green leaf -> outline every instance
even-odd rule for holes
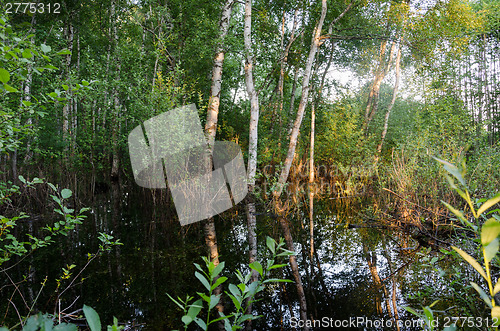
[[[226,277],[219,277],[216,281],[211,287],[212,291],[213,290],[221,284],[225,282],[228,278]]]
[[[18,176],[19,180],[23,183],[26,183],[26,179],[21,175]]]
[[[440,158],[433,157],[434,159],[442,164],[443,164],[445,170],[455,177],[463,186],[466,186],[466,183],[463,177],[463,175],[461,171],[454,165],[444,160],[438,159]]]
[[[212,295],[210,296],[209,311],[213,308],[218,304],[220,299],[220,295]]]
[[[429,307],[427,306],[423,308],[423,311],[426,317],[427,323],[430,327],[431,325],[431,330],[433,329],[432,327],[434,318],[432,309]]]
[[[188,316],[193,320],[194,320],[199,313],[203,307],[203,304],[202,299],[199,299],[192,304],[188,310],[187,315]]]
[[[493,291],[493,295],[498,294],[496,293],[500,292],[500,280],[499,280],[494,287]]]
[[[473,268],[477,270],[479,274],[485,278],[485,280],[489,280],[488,279],[484,270],[476,260],[471,256],[469,254],[454,246],[452,246],[453,249],[462,256],[462,258],[468,262]]]
[[[250,264],[249,265],[250,268],[257,271],[262,277],[263,274],[263,268],[259,261],[255,261]]]
[[[68,55],[72,53],[67,49],[64,49],[56,53],[58,55]]]
[[[51,51],[51,47],[47,45],[43,44],[40,45],[42,52],[47,53]]]
[[[64,189],[61,191],[61,195],[63,199],[67,199],[71,197],[72,195],[72,191],[69,189]]]
[[[181,319],[181,320],[186,326],[190,324],[193,320],[190,316],[186,315],[184,315]]]
[[[486,246],[492,241],[500,235],[500,222],[499,222],[493,218],[489,218],[483,225],[481,231],[481,245]]]
[[[474,289],[478,292],[480,296],[483,300],[490,308],[491,310],[492,306],[491,300],[489,297],[479,285],[474,282],[470,282],[470,283]]]
[[[65,91],[68,91],[69,87],[68,85],[63,84],[62,86]]]
[[[4,82],[4,87],[7,92],[11,92],[15,93],[20,91],[15,88],[5,83]]]
[[[0,82],[4,83],[4,84],[8,82],[10,79],[10,73],[6,70],[2,68],[0,68]]]
[[[224,268],[225,264],[225,262],[220,262],[213,270],[211,274],[211,278],[212,280],[216,278]]]
[[[496,204],[500,202],[500,193],[497,193],[494,197],[488,200],[478,209],[477,213],[478,217],[484,212]]]
[[[209,292],[211,289],[211,287],[208,281],[205,277],[205,276],[198,272],[195,272],[195,275],[205,287]]]
[[[88,306],[84,305],[83,307],[83,311],[88,324],[91,331],[101,331],[101,322],[99,316],[96,311],[92,308]]]
[[[241,309],[241,307],[240,298],[238,298],[233,295],[226,292],[233,302],[234,305],[237,310]]]
[[[496,255],[498,251],[499,247],[499,242],[498,238],[495,238],[494,240],[485,247],[483,248],[484,250],[484,255],[485,263],[489,263]]]
[[[272,265],[272,266],[268,268],[270,270],[278,268],[280,268],[288,266],[288,264],[275,264],[277,265]]]
[[[293,281],[288,279],[284,279],[270,278],[271,279],[267,279],[263,281],[263,283],[276,282],[282,282],[293,283]]]
[[[271,237],[267,236],[266,239],[266,245],[270,251],[274,254],[275,254],[275,250],[276,242]]]
[[[205,322],[201,319],[196,317],[195,322],[202,330],[207,330],[207,326]]]
[[[402,307],[406,310],[412,314],[418,317],[421,317],[421,315],[415,311],[415,310],[410,307]]]
[[[469,222],[464,216],[462,212],[456,209],[449,204],[444,201],[441,200],[441,201],[448,209],[449,210],[462,221],[463,224],[468,226],[476,231],[477,230],[477,226]]]
[[[27,59],[31,58],[33,55],[30,49],[24,49],[22,53],[22,56]]]

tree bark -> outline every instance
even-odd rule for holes
[[[305,109],[307,105],[309,90],[309,83],[313,64],[317,51],[321,44],[321,33],[327,10],[327,0],[322,0],[322,9],[320,18],[313,33],[310,50],[306,63],[302,85],[302,94],[293,128],[291,133],[288,152],[277,184],[273,194],[274,203],[275,209],[278,213],[279,222],[283,231],[288,249],[294,252],[294,246],[288,222],[285,218],[285,214],[282,206],[279,200],[288,177],[295,152],[299,132]],[[289,260],[292,271],[295,281],[299,298],[300,312],[300,317],[303,321],[307,321],[307,306],[305,294],[296,258],[293,254]],[[308,326],[304,325],[303,330],[309,330]]]
[[[393,89],[393,95],[384,118],[384,126],[381,135],[381,140],[377,148],[376,162],[379,159],[387,132],[388,128],[388,123],[392,108],[393,108],[396,98],[399,86],[400,78],[400,69],[401,51],[402,43],[400,43],[397,54],[395,66],[396,75],[394,88]]]
[[[71,15],[68,20],[67,24],[64,29],[64,34],[67,39],[67,47],[70,53],[66,55],[65,62],[65,70],[67,85],[70,86],[70,67],[72,58],[72,54],[74,33],[73,26],[71,22]],[[69,117],[70,109],[72,104],[71,100],[67,100],[63,106],[62,121],[63,119],[62,128],[62,134],[65,147],[64,146],[65,154],[66,156],[70,144],[68,143],[69,137]]]
[[[251,110],[250,115],[249,140],[248,171],[248,190],[250,195],[247,201],[247,205],[246,209],[248,225],[249,261],[252,264],[256,259],[257,249],[256,226],[256,210],[252,195],[254,190],[257,161],[258,128],[259,112],[259,103],[258,96],[255,89],[253,74],[253,57],[251,32],[252,10],[252,0],[246,0],[245,5],[244,28],[244,47],[246,55],[245,58],[245,81]],[[258,281],[258,272],[252,269],[251,282]],[[247,314],[252,314],[252,305],[248,299]],[[248,331],[252,330],[252,322],[250,319],[245,327]]]
[[[395,46],[395,42],[392,43],[389,56],[386,62],[385,57],[385,52],[386,48],[387,40],[383,40],[381,43],[378,68],[375,74],[374,81],[371,89],[369,95],[367,106],[365,113],[364,129],[366,134],[369,125],[374,116],[376,112],[378,107],[378,103],[380,88],[382,82],[385,77],[390,69],[393,57]]]
[[[223,64],[224,60],[225,52],[223,43],[228,31],[233,4],[235,0],[227,0],[224,4],[219,25],[220,40],[216,48],[216,54],[214,58],[214,62],[212,72],[212,80],[209,103],[207,113],[207,119],[205,127],[205,132],[210,153],[213,149],[215,140],[218,116],[219,111]],[[205,241],[209,252],[211,261],[216,265],[220,264],[217,244],[216,231],[213,217],[211,217],[204,222]],[[218,311],[222,313],[224,306],[221,300],[217,306]],[[219,285],[215,290],[213,294],[218,295],[222,293],[222,289]],[[224,327],[222,323],[217,323],[220,329]]]

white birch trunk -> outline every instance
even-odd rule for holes
[[[252,0],[246,0],[245,5],[244,30],[245,68],[245,81],[251,110],[250,114],[249,137],[248,175],[248,186],[250,195],[254,194],[255,178],[257,163],[258,124],[259,116],[259,103],[258,96],[255,89],[253,75],[253,57],[251,32],[252,10]],[[247,201],[247,206],[246,210],[247,214],[248,230],[249,254],[249,263],[253,263],[256,259],[257,251],[256,224],[256,210],[254,201],[252,195]],[[252,269],[251,283],[258,280],[258,272]],[[252,305],[249,300],[246,314],[252,314]],[[249,331],[252,330],[252,324],[250,319],[245,328]]]
[[[376,162],[380,156],[385,138],[387,133],[388,127],[388,123],[391,111],[395,103],[396,98],[399,86],[400,78],[400,69],[401,51],[402,46],[400,42],[397,54],[395,66],[396,75],[394,88],[393,89],[393,95],[384,118],[384,125],[383,130],[381,134],[381,140],[377,148],[377,151]]]

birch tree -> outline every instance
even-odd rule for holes
[[[223,7],[221,17],[219,24],[219,42],[217,43],[212,72],[212,79],[205,131],[210,152],[214,146],[217,124],[219,110],[222,78],[222,72],[225,53],[223,42],[227,34],[234,0],[227,0]],[[219,263],[219,258],[214,220],[211,216],[204,224],[205,240],[210,254],[210,258],[216,267]],[[215,295],[221,294],[222,290],[219,285],[215,290]],[[223,312],[223,307],[222,302],[218,302],[217,309]]]

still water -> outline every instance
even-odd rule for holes
[[[166,203],[169,199],[166,192],[138,189],[134,184],[120,185],[116,184],[92,196],[79,195],[76,203],[91,207],[86,220],[74,232],[47,248],[41,249],[10,270],[10,276],[16,280],[27,279],[20,287],[24,297],[28,299],[38,294],[45,276],[47,280],[37,301],[36,310],[52,313],[61,311],[70,316],[81,314],[78,310],[85,304],[94,308],[101,316],[103,323],[111,323],[113,316],[127,325],[127,330],[162,330],[181,329],[181,311],[166,295],[183,298],[188,294],[194,296],[204,288],[195,277],[193,263],[203,264],[201,257],[207,253],[201,223],[180,227],[174,208]],[[309,257],[309,206],[306,198],[299,198],[296,209],[289,214],[297,256],[306,293],[310,320],[300,322],[298,301],[294,284],[271,284],[261,295],[261,300],[255,304],[255,310],[263,317],[253,323],[256,330],[291,330],[305,323],[316,323],[316,330],[339,328],[357,330],[396,330],[394,321],[396,317],[400,320],[400,330],[418,330],[416,317],[406,312],[405,306],[419,308],[424,303],[421,294],[442,285],[443,279],[429,268],[422,265],[417,242],[404,232],[365,224],[361,225],[359,216],[370,201],[338,201],[325,198],[314,202],[314,240],[315,252],[313,262]],[[216,225],[220,259],[227,265],[223,275],[235,282],[234,272],[238,269],[246,273],[248,256],[245,207],[241,203],[237,208],[216,217]],[[280,228],[264,204],[257,204],[258,259],[263,261],[268,254],[265,244],[266,236],[280,238]],[[57,296],[88,262],[88,254],[97,252],[99,248],[98,232],[108,232],[123,243],[93,260],[61,298],[60,305],[54,301]],[[72,264],[71,277],[62,280],[57,293],[57,281],[63,273],[62,269]],[[293,279],[289,269],[277,269],[273,277]],[[5,321],[16,321],[11,306]],[[2,300],[2,313],[7,310],[6,300]],[[20,305],[19,296],[15,295],[12,299]],[[13,293],[3,290],[2,296]],[[52,215],[47,218],[57,218],[57,213]]]

